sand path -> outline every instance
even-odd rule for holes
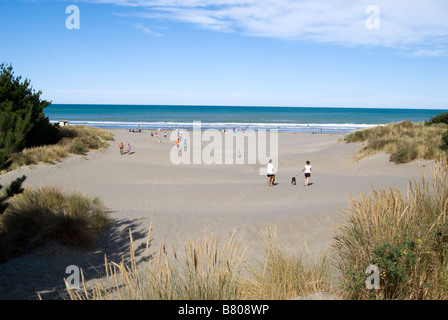
[[[328,247],[332,240],[333,234],[332,228],[342,222],[343,215],[338,207],[346,207],[346,198],[352,193],[369,192],[372,186],[379,188],[395,187],[404,190],[412,177],[420,177],[418,165],[427,167],[431,162],[419,161],[403,165],[396,165],[390,162],[385,154],[381,154],[356,162],[349,159],[359,150],[360,145],[338,142],[344,135],[279,133],[279,161],[275,187],[267,187],[265,175],[259,175],[260,164],[206,165],[173,165],[170,159],[170,151],[176,144],[162,137],[160,143],[146,131],[142,133],[131,133],[126,130],[111,130],[116,138],[105,152],[90,152],[85,156],[71,156],[54,165],[41,165],[23,168],[0,176],[0,183],[4,185],[24,173],[27,177],[26,184],[34,186],[57,185],[69,192],[76,190],[100,198],[110,210],[115,221],[106,232],[99,237],[95,248],[85,252],[74,251],[51,243],[31,253],[0,265],[0,299],[35,299],[39,292],[44,299],[60,298],[58,291],[64,288],[63,280],[67,265],[79,265],[86,274],[87,279],[95,278],[103,269],[105,253],[109,260],[119,261],[129,256],[129,229],[131,229],[137,250],[137,259],[142,260],[148,229],[152,222],[151,250],[157,251],[161,242],[172,243],[177,248],[197,231],[215,232],[220,239],[226,239],[236,229],[236,242],[249,246],[251,255],[257,253],[261,247],[259,231],[269,226],[276,226],[279,233],[289,242],[291,231],[300,230],[301,240],[294,243],[300,248],[306,242],[308,250],[313,251]],[[298,175],[296,187],[290,185],[291,177],[300,172],[306,160],[310,160],[313,167],[310,187],[303,186],[303,174]],[[121,156],[118,151],[118,143],[131,143],[133,154]]]

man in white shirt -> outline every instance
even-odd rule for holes
[[[275,180],[274,165],[272,163],[272,159],[270,159],[268,164],[267,165],[267,178],[268,176],[267,185],[272,187]]]

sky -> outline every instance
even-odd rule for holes
[[[355,107],[448,109],[448,0],[158,0],[0,0],[0,63],[11,64],[16,75],[30,80],[34,89],[42,91],[42,98],[57,104],[223,105],[250,106]]]

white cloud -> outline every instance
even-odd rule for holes
[[[160,33],[158,33],[147,27],[140,23],[136,24],[133,26],[138,29],[143,31],[144,33],[155,36],[162,36],[162,34]]]
[[[445,50],[441,49],[428,50],[426,49],[421,49],[414,51],[411,55],[411,56],[416,57],[420,57],[424,56],[429,57],[434,57],[447,56],[447,52]]]
[[[333,43],[346,46],[370,46],[401,47],[424,46],[428,52],[434,52],[434,47],[447,42],[448,35],[448,2],[444,0],[322,0],[166,0],[85,0],[86,2],[105,3],[121,6],[140,8],[139,17],[166,19],[190,23],[201,28],[224,32],[237,32],[247,36],[276,38],[294,41],[310,41],[324,43]],[[369,16],[365,10],[370,4],[380,8],[380,28],[371,30],[364,25]]]

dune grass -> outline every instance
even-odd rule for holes
[[[342,276],[341,282],[344,297],[350,299],[448,299],[448,229],[447,208],[448,204],[447,165],[445,161],[436,164],[431,171],[432,180],[428,181],[423,173],[421,182],[414,181],[410,183],[406,195],[395,189],[385,190],[374,190],[369,194],[360,196],[359,201],[352,196],[349,201],[349,208],[344,210],[348,222],[337,230],[333,248],[336,254],[336,264]],[[368,290],[365,285],[366,269],[369,265],[376,265],[380,272],[380,290]]]
[[[135,262],[133,241],[131,233],[131,260],[130,264],[109,262],[105,256],[105,277],[96,281],[94,285],[88,286],[83,280],[83,287],[77,290],[68,288],[69,297],[74,300],[138,300],[142,299],[161,300],[224,300],[289,299],[323,290],[329,290],[329,261],[323,256],[314,261],[303,262],[304,257],[300,250],[288,251],[281,248],[275,229],[269,229],[262,235],[266,245],[266,255],[259,263],[251,264],[246,258],[247,248],[241,248],[234,240],[234,234],[220,246],[214,233],[208,238],[206,232],[202,237],[199,233],[196,239],[191,238],[185,244],[183,252],[177,252],[173,247],[168,251],[163,243],[160,247],[158,253],[152,254],[144,265],[138,267]],[[147,243],[149,243],[150,235],[149,230]]]
[[[4,262],[25,252],[43,245],[49,239],[55,240],[65,246],[77,249],[84,249],[92,246],[96,235],[104,230],[110,221],[108,214],[104,206],[98,198],[89,197],[78,192],[70,194],[63,192],[60,188],[52,187],[44,187],[33,189],[27,187],[24,192],[10,199],[6,210],[0,217],[0,259]]]
[[[419,123],[415,123],[410,121],[402,121],[404,122],[393,123],[383,126],[378,126],[355,131],[345,135],[344,140],[349,143],[365,142],[365,144],[356,157],[357,160],[377,153],[384,152],[390,155],[390,160],[396,163],[406,163],[417,159],[436,160],[447,157],[447,153],[443,148],[442,136],[448,130],[448,125],[442,123],[427,125],[423,122]]]
[[[113,135],[109,132],[98,128],[78,125],[80,126],[67,126],[59,128],[59,142],[55,144],[23,149],[21,152],[12,154],[10,158],[11,164],[6,171],[11,171],[25,165],[33,165],[43,163],[52,164],[59,161],[70,154],[84,154],[90,150],[101,150],[107,148],[109,144],[107,141],[113,140]]]
[[[326,251],[318,252],[311,254],[303,250],[303,246],[298,246],[299,241],[292,246],[287,245],[279,239],[276,227],[266,229],[261,235],[265,250],[263,258],[254,260],[245,266],[247,276],[241,282],[242,292],[244,299],[251,300],[281,300],[292,299],[298,297],[305,297],[311,294],[324,291],[328,293],[333,291],[331,283],[331,265]]]
[[[233,236],[220,247],[214,234],[208,237],[205,232],[202,237],[199,233],[196,240],[192,238],[185,245],[183,252],[176,252],[174,248],[169,252],[163,243],[160,247],[158,253],[151,255],[146,264],[139,269],[135,262],[134,249],[132,234],[130,235],[131,249],[131,264],[108,262],[105,256],[105,264],[106,278],[97,281],[93,287],[88,288],[83,280],[83,290],[67,289],[72,300],[142,300],[146,299],[157,300],[228,300],[240,298],[240,289],[238,285],[239,267],[242,262],[245,251],[235,244]],[[148,244],[152,232],[148,231]]]

